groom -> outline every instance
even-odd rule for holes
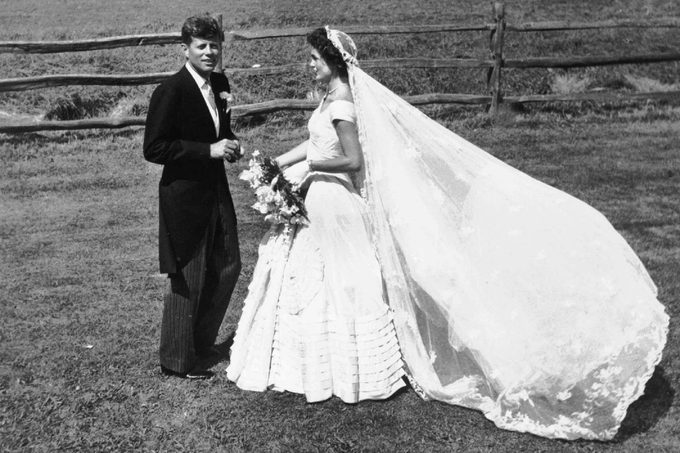
[[[207,379],[213,376],[212,372],[199,367],[200,359],[215,352],[214,343],[241,268],[235,214],[223,162],[234,162],[241,157],[240,145],[230,126],[230,110],[226,102],[230,91],[227,77],[217,71],[223,33],[218,22],[209,15],[192,17],[186,20],[181,30],[182,48],[187,61],[182,69],[158,86],[153,93],[148,110],[143,148],[145,160],[164,166],[159,186],[159,245],[160,273],[168,273],[168,283],[164,298],[160,345],[160,363],[163,374],[192,379]]]

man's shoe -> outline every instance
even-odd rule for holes
[[[208,370],[196,369],[186,373],[185,378],[192,380],[208,380],[213,378],[215,374],[214,372]]]
[[[207,359],[220,356],[222,354],[218,347],[214,345],[204,349],[199,350],[197,355],[202,359]]]
[[[200,369],[195,369],[188,372],[184,373],[177,372],[166,367],[161,364],[161,371],[164,375],[178,377],[186,379],[195,380],[205,380],[214,378],[214,373],[212,371]]]

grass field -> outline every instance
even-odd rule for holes
[[[236,176],[245,164],[227,167],[238,213],[244,269],[220,334],[223,357],[213,365],[218,377],[210,382],[189,382],[161,377],[156,361],[164,279],[157,274],[157,183],[161,168],[145,162],[141,155],[142,129],[11,135],[0,136],[0,392],[0,451],[112,450],[193,451],[680,451],[680,202],[680,107],[661,103],[623,105],[552,105],[507,115],[493,123],[475,108],[432,108],[427,110],[451,129],[527,173],[583,199],[604,213],[637,251],[660,289],[659,297],[671,316],[671,328],[663,359],[641,399],[632,405],[617,438],[613,442],[556,441],[500,430],[476,411],[421,400],[413,391],[405,391],[386,401],[345,405],[336,399],[309,405],[299,395],[243,392],[225,379],[228,341],[234,330],[256,258],[257,243],[267,227],[250,207],[252,195]],[[185,16],[197,11],[220,12],[226,4],[214,1],[76,1],[0,0],[0,39],[61,39],[176,30]],[[251,28],[331,24],[466,22],[488,20],[490,7],[468,0],[453,5],[443,1],[237,1],[231,2],[226,27]],[[67,72],[137,72],[173,70],[181,63],[175,46],[60,55],[0,56],[0,78]],[[556,19],[593,20],[605,17],[680,16],[680,4],[668,1],[528,1],[508,2],[508,15],[521,20]],[[22,115],[42,115],[78,96],[91,101],[87,115],[105,115],[126,102],[143,106],[152,88],[124,89],[91,87],[51,89],[0,95],[0,110],[10,119]],[[510,50],[542,54],[676,49],[680,46],[677,31],[661,31],[624,39],[625,32],[570,34],[566,39],[544,34],[515,40]],[[485,36],[470,40],[454,33],[450,36],[358,38],[361,56],[484,55]],[[246,147],[278,154],[305,139],[305,114],[279,114],[235,123]],[[402,94],[433,91],[482,92],[481,73],[376,71],[376,77]],[[272,42],[238,43],[229,54],[228,63],[234,66],[287,63],[305,58],[302,39]],[[304,73],[282,78],[245,78],[234,80],[234,91],[240,102],[284,97],[302,97],[313,87]],[[608,86],[628,75],[644,75],[666,85],[680,82],[678,64],[569,72],[589,77],[593,86]],[[556,73],[537,70],[526,75],[509,73],[509,89],[518,92],[550,91]]]

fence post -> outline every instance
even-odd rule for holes
[[[502,102],[501,79],[501,69],[503,65],[503,48],[505,24],[505,6],[503,2],[493,2],[493,8],[494,20],[496,27],[491,31],[490,42],[490,46],[491,54],[494,64],[488,79],[488,87],[491,93],[491,103],[489,111],[490,115],[495,116],[498,112],[499,106]]]
[[[221,41],[220,52],[218,58],[217,64],[213,72],[224,73],[223,60],[224,49],[227,44],[226,39],[226,34],[224,33],[223,22],[223,14],[219,14],[214,16],[217,21],[219,25],[220,31],[221,29],[223,34],[223,38]]]

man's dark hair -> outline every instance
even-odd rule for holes
[[[328,38],[325,28],[318,28],[307,34],[307,41],[313,48],[317,50],[325,62],[330,66],[336,67],[340,76],[347,77],[347,65],[339,51]]]
[[[219,41],[223,41],[224,35],[222,30],[217,20],[208,14],[204,14],[202,15],[193,16],[185,20],[181,30],[181,39],[184,44],[190,44],[193,38],[209,39],[213,39],[217,38]]]

